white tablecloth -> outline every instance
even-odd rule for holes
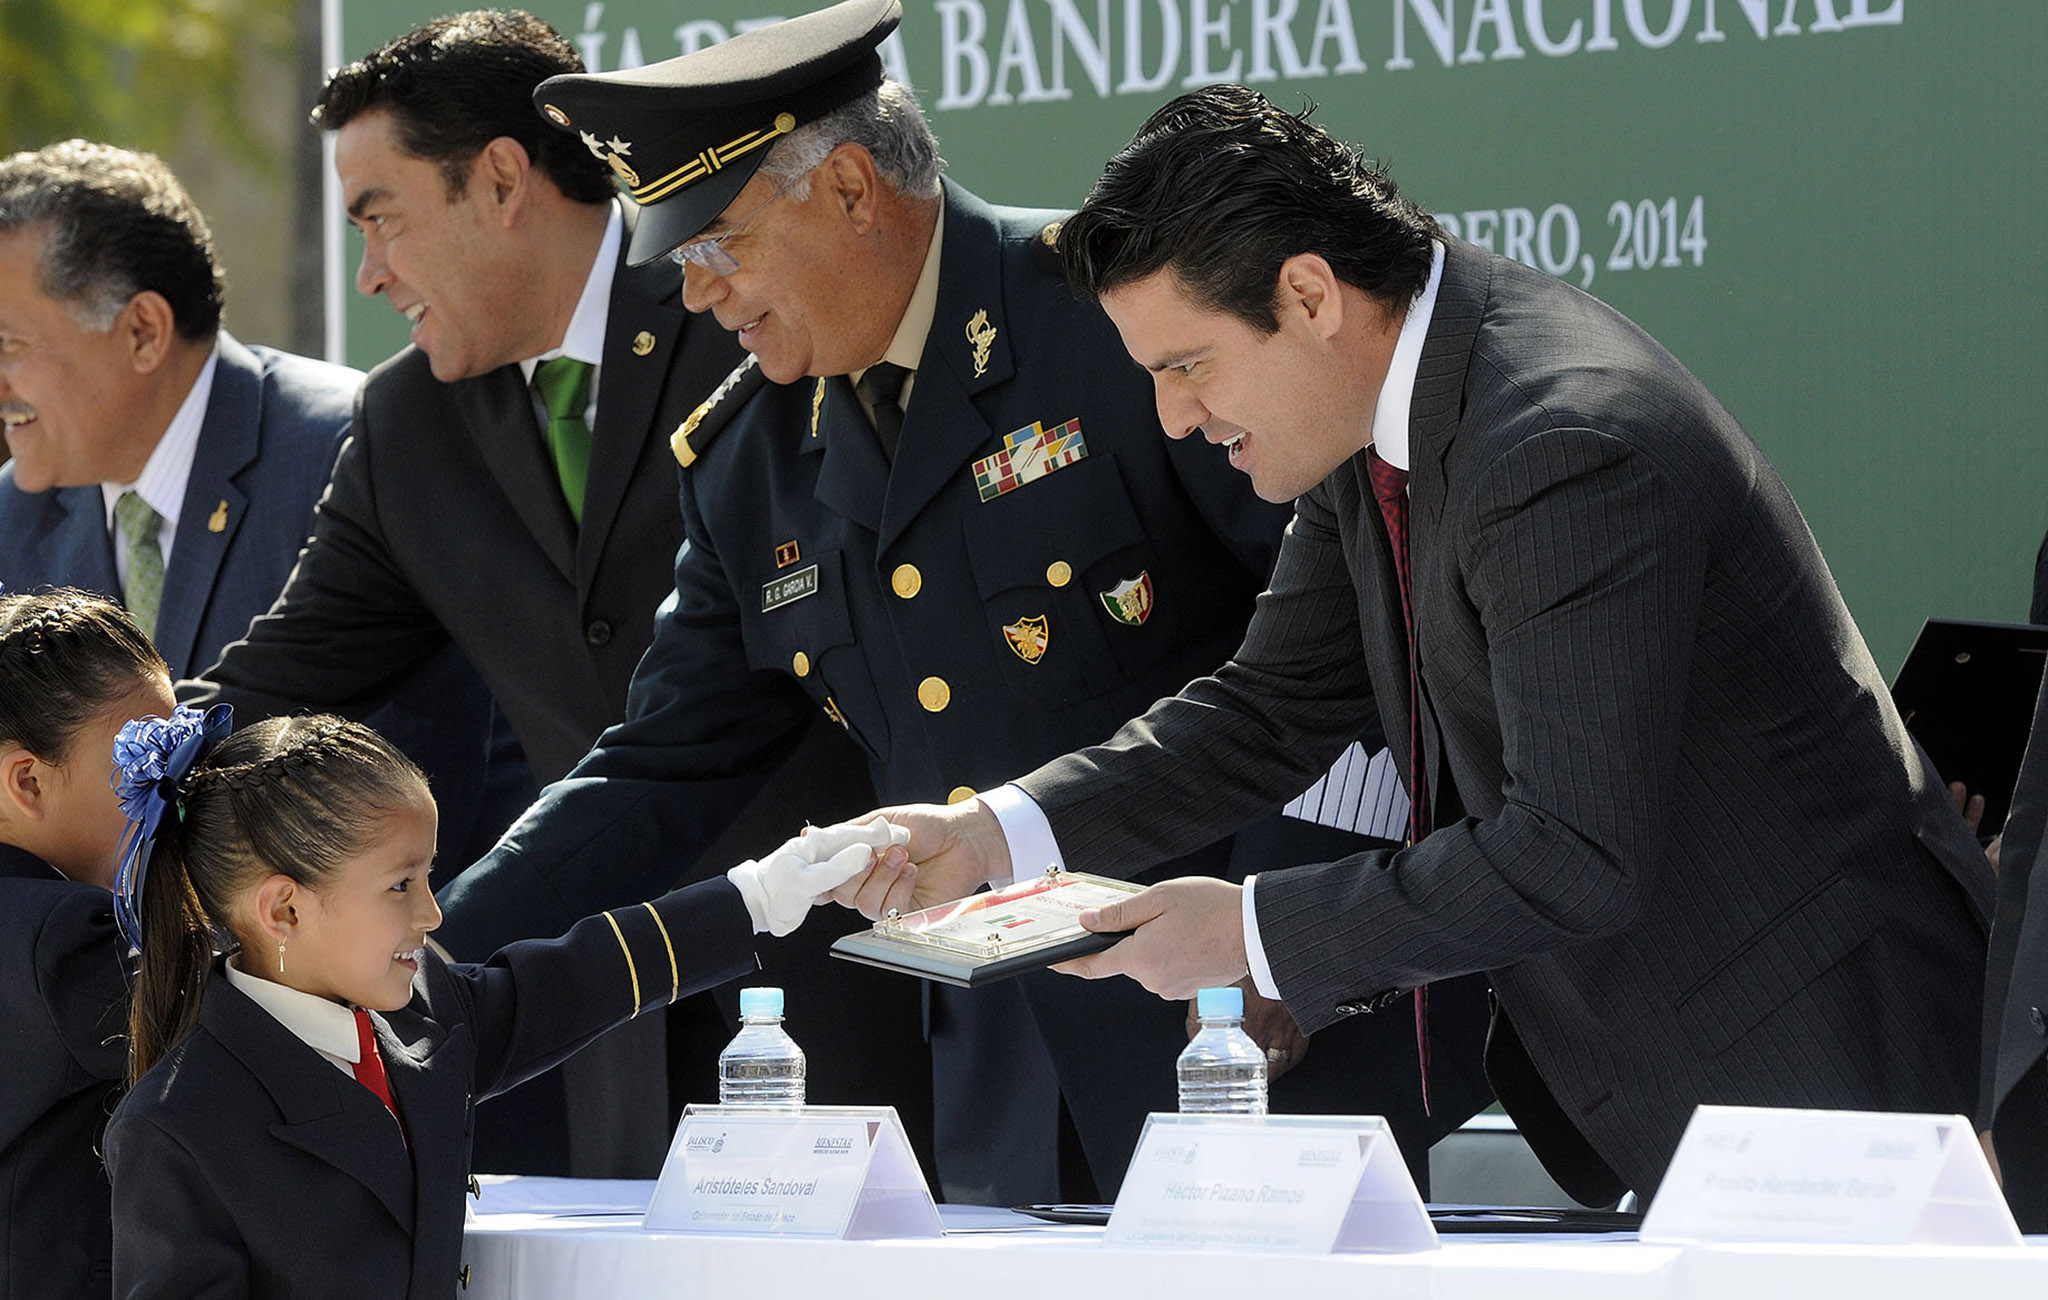
[[[1646,1245],[1625,1236],[1598,1237],[1446,1235],[1441,1250],[1411,1255],[1311,1257],[1113,1249],[1100,1244],[1100,1228],[1052,1225],[1000,1210],[941,1206],[949,1231],[943,1239],[863,1242],[723,1237],[646,1232],[638,1225],[653,1183],[519,1178],[488,1181],[467,1234],[463,1258],[472,1271],[464,1300],[600,1300],[756,1296],[787,1300],[898,1300],[944,1296],[964,1300],[1208,1300],[1212,1297],[1369,1297],[1374,1300],[1945,1300],[2041,1300],[2048,1295],[2048,1238],[2020,1248],[1675,1247]]]

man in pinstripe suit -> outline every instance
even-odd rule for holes
[[[1072,973],[1131,975],[1167,997],[1250,973],[1309,1030],[1385,1005],[1391,992],[1482,969],[1498,995],[1486,1066],[1495,1089],[1561,1186],[1588,1203],[1655,1190],[1694,1104],[1705,1102],[1952,1112],[1971,1108],[1977,1071],[1976,991],[1992,884],[1986,861],[1903,727],[1803,519],[1759,449],[1680,363],[1619,314],[1553,279],[1450,239],[1352,150],[1241,87],[1212,87],[1167,105],[1117,158],[1060,238],[1071,274],[1104,303],[1133,356],[1153,374],[1164,429],[1222,445],[1267,500],[1301,497],[1270,586],[1233,661],[1091,748],[958,809],[910,811],[916,873],[872,875],[841,893],[865,910],[952,895],[1048,859],[1031,837],[1054,839],[1069,866],[1122,873],[1221,830],[1310,776],[1376,705],[1390,737],[1413,736],[1435,829],[1413,846],[1226,882],[1169,881],[1101,914],[1095,928],[1137,933]],[[1391,518],[1405,507],[1408,583],[1398,581]]]

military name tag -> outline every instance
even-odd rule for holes
[[[762,612],[765,613],[816,594],[819,587],[818,565],[813,564],[792,574],[764,583],[762,590]]]
[[[1074,418],[1048,431],[1037,421],[1005,436],[1003,449],[975,462],[972,468],[980,500],[986,502],[1086,457],[1087,451],[1079,420]]]

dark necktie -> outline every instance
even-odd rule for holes
[[[375,1095],[397,1119],[398,1113],[378,1047],[373,1027],[367,1012],[359,1008],[353,1011],[359,1042],[359,1058],[352,1068],[355,1078]]]
[[[589,363],[562,356],[537,365],[532,381],[548,414],[546,441],[572,516],[580,526],[583,509],[591,448],[591,433],[585,418],[595,367]]]
[[[1410,472],[1393,466],[1379,456],[1376,448],[1368,448],[1367,456],[1373,489],[1388,532],[1400,596],[1408,649],[1411,805],[1408,844],[1417,844],[1429,831],[1427,790],[1420,722],[1419,679],[1410,577],[1407,485]],[[1430,1114],[1429,1079],[1429,1048],[1426,985],[1414,989],[1414,1008],[1424,1114]]]
[[[878,440],[887,458],[893,462],[904,418],[900,400],[904,381],[912,372],[906,368],[883,360],[866,369],[857,386],[857,391],[871,411]]]

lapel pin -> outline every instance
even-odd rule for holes
[[[1146,622],[1153,608],[1153,587],[1148,571],[1143,571],[1134,578],[1125,580],[1106,592],[1097,593],[1107,612],[1120,623],[1131,626],[1140,626]]]
[[[657,342],[656,338],[651,332],[641,331],[635,337],[632,344],[632,350],[635,355],[644,357],[651,353]]]
[[[980,378],[985,374],[990,360],[990,353],[998,332],[996,328],[988,323],[987,309],[979,309],[965,327],[965,334],[973,348],[974,378]]]
[[[207,520],[207,530],[211,533],[220,533],[225,531],[228,519],[228,503],[223,499],[218,504]]]
[[[778,569],[787,567],[799,561],[800,553],[798,541],[793,540],[777,545],[775,552],[776,565]]]
[[[1027,664],[1036,664],[1044,657],[1049,644],[1049,626],[1047,616],[1039,615],[1024,618],[1004,626],[1002,630],[1011,650]]]

